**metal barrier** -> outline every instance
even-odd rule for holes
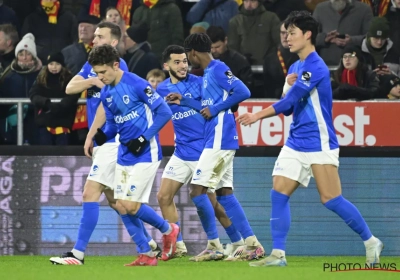
[[[17,104],[17,145],[20,146],[23,144],[23,105],[26,104],[31,104],[31,100],[28,98],[0,98],[0,104]],[[77,104],[86,104],[86,99],[79,99]],[[60,99],[51,99],[52,102],[59,102],[62,100]]]
[[[253,73],[257,73],[258,74],[263,73],[263,65],[252,65],[251,68]],[[338,69],[338,66],[328,66],[329,71],[332,72]],[[189,71],[191,71],[192,67],[190,65],[189,67]]]

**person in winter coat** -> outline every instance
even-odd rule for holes
[[[57,52],[61,50],[74,42],[78,40],[77,31],[77,18],[70,12],[63,10],[62,0],[58,1],[54,0],[41,0],[38,8],[25,19],[22,29],[22,34],[32,33],[35,37],[38,56],[42,61],[46,61],[49,54],[53,52]]]
[[[183,23],[180,8],[175,4],[174,0],[145,0],[141,6],[135,10],[132,19],[132,24],[139,22],[145,22],[149,28],[148,37],[147,41],[150,43],[152,51],[157,57],[160,63],[162,63],[162,53],[168,45],[183,45]]]
[[[378,96],[375,98],[380,98],[394,100],[399,100],[400,98],[400,79],[398,76],[394,75],[387,75],[384,77],[382,77],[381,85]]]
[[[361,51],[358,46],[350,45],[343,50],[339,68],[334,74],[332,85],[334,99],[343,100],[351,99],[362,100],[367,100],[376,98],[379,88],[379,80],[376,73],[368,69],[368,67],[365,63]]]
[[[35,122],[39,129],[39,145],[68,145],[70,132],[75,116],[79,94],[73,95],[67,95],[65,91],[67,85],[73,76],[65,66],[63,54],[61,52],[50,55],[47,61],[47,66],[43,67],[30,91],[30,99],[35,108]],[[61,102],[57,103],[52,103],[51,98],[62,98]]]

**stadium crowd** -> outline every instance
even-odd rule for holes
[[[319,23],[320,28],[316,44],[318,53],[331,68],[331,79],[334,99],[341,100],[400,99],[400,29],[394,27],[400,26],[400,0],[203,0],[193,3],[170,0],[19,0],[0,0],[0,98],[31,98],[31,103],[23,106],[24,126],[24,143],[31,145],[83,145],[88,131],[85,105],[77,105],[78,99],[87,97],[87,91],[74,95],[66,95],[66,85],[82,69],[92,48],[96,26],[102,21],[110,21],[120,26],[123,35],[117,47],[121,57],[126,61],[129,71],[149,81],[154,88],[169,74],[162,69],[162,52],[169,45],[182,45],[185,37],[190,33],[206,33],[212,40],[212,56],[226,63],[234,75],[243,81],[251,91],[251,98],[264,98],[277,99],[281,97],[288,70],[298,57],[290,52],[283,21],[292,10],[308,10]],[[17,105],[0,104],[0,144],[17,144]],[[190,73],[202,76],[202,70],[194,67]],[[62,98],[61,103],[51,102],[51,98]]]

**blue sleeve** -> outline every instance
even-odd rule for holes
[[[318,84],[324,77],[325,73],[326,72],[321,69],[310,66],[305,65],[303,69],[310,69],[309,71],[307,70],[303,71],[298,77],[295,83],[287,93],[285,97],[276,103],[272,105],[277,113],[278,114],[290,111],[297,102],[303,98],[308,96],[311,92]]]
[[[221,87],[230,95],[225,100],[208,107],[212,116],[216,116],[219,112],[227,110],[243,101],[247,99],[251,96],[250,91],[242,81],[235,77],[229,68],[224,64],[220,64],[214,68],[214,75],[215,79],[219,85]]]
[[[192,25],[202,20],[202,18],[200,18],[208,8],[208,7],[212,5],[211,1],[209,0],[201,0],[198,2],[193,6],[192,7],[187,14],[186,18],[187,22],[191,24]]]
[[[92,68],[88,62],[86,62],[81,69],[77,74],[78,75],[84,78],[85,79],[87,79],[91,69],[92,69]]]
[[[181,107],[182,106],[186,106],[191,108],[199,112],[203,109],[202,108],[201,102],[202,101],[191,98],[183,96],[180,102]]]
[[[104,99],[102,97],[101,99],[104,110],[105,110],[106,120],[105,127],[104,125],[103,131],[107,137],[107,140],[109,140],[115,137],[118,132],[118,128],[116,123],[115,122],[114,116],[107,106],[107,105]],[[106,87],[103,87],[103,89],[101,91],[100,96],[104,96],[104,89]]]
[[[153,124],[144,132],[143,136],[144,136],[146,140],[149,140],[157,134],[171,118],[172,116],[172,112],[168,105],[163,101],[162,101],[157,108],[154,109],[153,114],[154,112],[153,119]]]
[[[164,84],[165,83],[161,83],[157,85],[156,91],[160,96],[164,98],[169,94],[169,90],[168,89]]]
[[[125,72],[129,72],[128,66],[127,65],[125,61],[121,58],[120,59],[120,69]]]

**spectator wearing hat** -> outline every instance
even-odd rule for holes
[[[18,19],[14,11],[9,7],[3,3],[5,1],[1,0],[0,1],[0,24],[11,24],[18,28],[20,27]]]
[[[0,98],[25,98],[29,97],[29,90],[34,82],[42,66],[42,62],[37,56],[35,41],[35,36],[28,32],[17,45],[15,49],[15,58],[9,66],[4,71],[0,78]],[[4,128],[2,132],[6,144],[17,144],[17,105],[2,105],[0,111],[0,118]],[[24,141],[31,144],[35,142],[35,130],[31,127],[34,126],[33,117],[33,108],[28,105],[24,105],[23,114],[24,112]]]
[[[66,47],[61,51],[65,59],[65,63],[66,67],[70,70],[73,75],[76,75],[87,61],[89,52],[90,52],[93,46],[94,32],[98,23],[100,23],[100,18],[93,16],[83,16],[78,19],[78,33],[79,41],[72,44]]]
[[[386,75],[382,80],[382,86],[380,87],[379,96],[376,98],[380,98],[394,100],[399,100],[400,98],[400,79],[398,76],[394,75]]]
[[[35,122],[39,130],[39,145],[68,145],[70,132],[74,121],[77,105],[77,101],[79,98],[79,94],[71,95],[67,95],[65,91],[67,85],[73,76],[65,66],[63,53],[60,52],[49,55],[47,62],[47,66],[43,67],[30,91],[30,99],[35,108]],[[51,98],[61,98],[61,102],[56,103],[51,101]]]
[[[190,9],[186,16],[186,20],[191,24],[202,21],[207,22],[209,25],[222,27],[227,34],[229,26],[229,20],[236,15],[237,15],[239,10],[238,3],[233,0],[200,0],[194,5]]]
[[[390,27],[386,18],[382,17],[375,17],[372,21],[367,35],[362,42],[362,51],[365,53],[370,55],[370,61],[368,61],[374,71],[380,76],[393,74],[400,75],[400,59],[399,52],[394,48],[393,43],[389,37],[390,31]]]
[[[125,47],[126,53],[123,58],[127,62],[129,71],[135,74],[144,79],[146,79],[147,73],[153,69],[162,69],[158,59],[155,54],[151,50],[151,46],[147,40],[148,34],[148,29],[146,23],[135,23],[127,29],[125,33]]]
[[[31,33],[35,36],[38,56],[43,62],[47,61],[47,57],[51,53],[60,51],[65,47],[73,43],[78,39],[77,32],[77,19],[72,13],[63,9],[63,1],[51,0],[41,0],[36,10],[25,19],[22,29],[22,34]]]
[[[339,68],[335,71],[332,83],[333,95],[333,99],[345,100],[349,99],[364,100],[374,99],[378,95],[379,85],[379,80],[376,73],[373,71],[368,69],[368,65],[365,64],[363,55],[359,47],[354,45],[349,45],[344,48],[340,62]]]

